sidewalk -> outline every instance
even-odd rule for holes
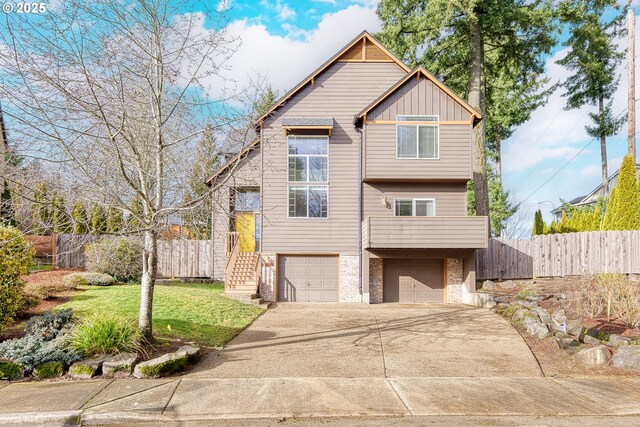
[[[563,417],[619,417],[620,423],[637,424],[640,416],[640,378],[576,378],[554,379],[536,377],[514,378],[321,378],[198,379],[183,378],[148,380],[100,380],[65,382],[41,382],[0,384],[0,424],[92,425],[146,423],[150,424],[224,420],[336,417],[401,417],[411,424],[412,417],[466,417],[488,416],[509,417],[542,417],[560,422]]]

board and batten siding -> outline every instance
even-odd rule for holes
[[[364,183],[363,188],[363,202],[364,216],[394,216],[394,199],[435,198],[436,216],[462,216],[467,215],[467,207],[466,184],[460,183]],[[382,202],[383,197],[387,197],[388,206],[384,206]]]
[[[414,78],[410,79],[371,111],[367,115],[367,121],[374,120],[396,120],[396,115],[438,115],[440,121],[471,121],[471,115],[461,104],[427,78],[422,77],[418,80]]]
[[[438,180],[456,180],[465,181],[472,178],[471,157],[472,145],[471,124],[448,125],[439,125],[439,159],[396,159],[396,124],[365,124],[365,141],[364,180],[388,179],[405,180],[409,179]]]
[[[264,123],[263,132],[264,165],[262,250],[266,253],[317,253],[358,252],[361,229],[358,216],[360,135],[353,126],[353,117],[403,76],[405,72],[395,63],[378,63],[336,62],[315,78],[314,87],[308,85],[276,111],[273,116]],[[288,218],[287,145],[282,126],[282,117],[334,117],[334,126],[329,142],[329,167],[328,218]]]

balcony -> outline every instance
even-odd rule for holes
[[[373,217],[366,217],[362,224],[363,248],[368,249],[473,249],[486,248],[488,244],[488,222],[487,217],[453,216],[414,217],[377,216]]]

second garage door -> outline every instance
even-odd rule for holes
[[[278,260],[278,300],[285,302],[337,302],[339,297],[338,292],[338,256],[289,256],[279,255]]]
[[[383,293],[385,302],[403,302],[407,303],[420,302],[436,302],[440,303],[444,301],[444,260],[440,259],[384,259],[384,284]]]

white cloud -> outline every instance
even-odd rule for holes
[[[334,5],[336,4],[336,0],[310,0],[313,2],[317,3],[321,3],[334,4]]]
[[[232,7],[233,3],[233,0],[220,0],[220,1],[217,6],[216,9],[217,12],[221,13],[228,10]]]
[[[288,20],[292,20],[296,18],[296,12],[287,5],[279,2],[277,2],[275,6],[275,9],[277,13],[278,19],[282,21]]]

